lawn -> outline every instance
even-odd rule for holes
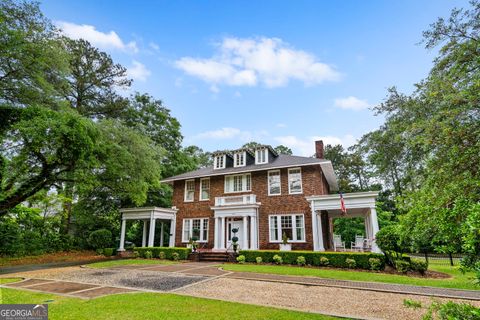
[[[472,280],[473,273],[462,274],[456,267],[433,265],[429,266],[429,270],[446,273],[452,276],[452,278],[439,279],[425,278],[371,272],[344,270],[340,270],[321,268],[310,268],[291,266],[261,265],[250,264],[223,264],[223,269],[232,271],[249,272],[302,276],[312,276],[324,278],[335,279],[359,281],[367,281],[413,285],[475,290],[480,290],[480,286],[474,284]]]
[[[118,266],[129,265],[150,265],[167,264],[171,264],[180,263],[178,262],[168,260],[150,259],[122,259],[120,260],[116,260],[97,262],[88,265],[89,267],[96,268],[106,268]]]
[[[0,285],[3,284],[5,284],[15,282],[22,280],[21,278],[0,278]]]
[[[288,310],[207,299],[170,294],[154,293],[141,293],[112,295],[89,300],[85,300],[49,294],[38,293],[13,289],[0,289],[0,303],[11,304],[26,303],[39,304],[49,300],[49,319],[161,319],[273,319],[313,319],[324,320],[337,318],[316,314],[292,311]]]

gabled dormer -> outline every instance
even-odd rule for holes
[[[213,166],[215,170],[220,169],[224,169],[228,167],[232,167],[233,161],[233,156],[227,151],[217,151],[213,153],[212,152],[213,162]]]
[[[254,149],[255,155],[254,153],[255,159],[255,164],[258,165],[262,164],[266,164],[270,162],[276,157],[278,156],[278,153],[269,145],[259,145]]]
[[[233,161],[233,166],[236,167],[243,167],[247,165],[250,165],[254,163],[254,154],[250,149],[246,148],[243,148],[232,151]]]

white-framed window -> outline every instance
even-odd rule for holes
[[[303,192],[302,185],[302,180],[301,169],[299,168],[290,168],[292,169],[288,169],[288,182],[289,194],[300,194]]]
[[[189,242],[192,237],[197,237],[197,242],[208,242],[208,230],[209,222],[208,224],[209,218],[195,218],[193,219],[184,219],[183,222],[182,238],[182,242]]]
[[[242,167],[246,165],[246,152],[239,152],[234,154],[234,167]]]
[[[274,195],[280,195],[281,193],[281,177],[280,170],[271,170],[273,171],[268,171],[268,194],[269,196]]]
[[[251,173],[246,173],[248,174],[244,174],[225,176],[225,193],[242,192],[251,191]]]
[[[200,193],[199,200],[202,201],[209,200],[210,196],[210,178],[204,178],[200,179]]]
[[[305,242],[305,223],[303,214],[290,214],[288,215],[269,215],[269,226],[270,234],[269,236],[270,242],[281,242],[284,234],[289,238],[288,242]]]
[[[226,166],[226,155],[218,155],[220,156],[215,156],[214,161],[214,169],[224,169]]]
[[[192,179],[193,180],[186,180],[185,183],[185,189],[184,200],[185,202],[189,202],[194,201],[195,183],[196,182]]]
[[[264,164],[268,163],[268,149],[264,148],[262,149],[258,149],[256,150],[255,161],[256,164]]]

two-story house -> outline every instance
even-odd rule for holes
[[[333,234],[333,219],[341,217],[362,217],[365,222],[365,239],[370,245],[371,251],[380,252],[375,243],[375,234],[379,231],[375,203],[377,192],[361,192],[344,194],[342,199],[337,193],[337,182],[331,162],[323,158],[323,141],[315,141],[315,157],[305,157],[277,154],[274,149],[266,145],[259,146],[252,150],[244,148],[230,151],[218,151],[213,154],[213,166],[185,173],[165,179],[161,182],[173,184],[173,208],[150,207],[121,209],[122,219],[119,252],[124,251],[126,220],[143,220],[143,233],[142,246],[155,247],[155,239],[156,221],[160,222],[160,246],[187,246],[191,238],[196,238],[203,249],[211,249],[215,251],[232,250],[233,229],[238,229],[236,234],[241,249],[278,249],[283,237],[286,237],[293,250],[313,250],[317,251],[334,250],[338,239]],[[163,232],[166,224],[170,232]]]

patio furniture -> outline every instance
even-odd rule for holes
[[[334,233],[333,237],[333,241],[334,251],[345,251],[345,242],[343,241],[342,240],[340,235],[335,235]],[[341,249],[342,250],[337,250],[337,249]]]
[[[364,251],[366,251],[370,252],[372,249],[372,245],[373,239],[367,239],[369,238],[365,239],[364,240],[364,245],[363,243],[364,249]]]
[[[363,251],[364,249],[364,244],[365,238],[362,236],[356,236],[355,238],[355,242],[351,242],[351,247],[352,251]]]

